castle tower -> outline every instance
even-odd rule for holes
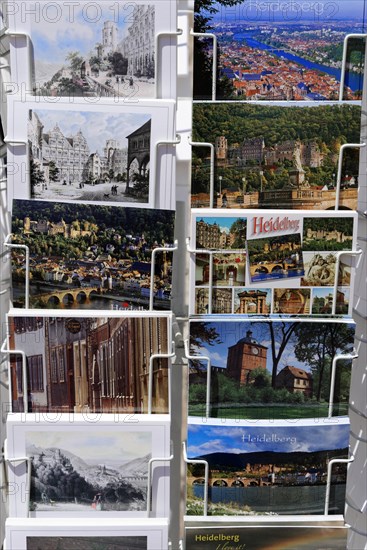
[[[24,233],[29,232],[30,232],[31,226],[31,222],[29,217],[25,217],[24,220]]]
[[[258,343],[252,336],[252,331],[248,330],[245,337],[241,339],[235,344],[228,348],[227,365],[227,372],[229,376],[239,382],[240,386],[251,384],[250,376],[252,371],[258,368],[266,369],[267,355],[267,350],[268,348]]]
[[[228,144],[227,140],[224,136],[220,136],[216,138],[215,143],[215,148],[216,156],[217,160],[226,160],[227,158],[228,148]]]
[[[103,57],[105,57],[112,53],[116,51],[117,45],[117,27],[113,21],[105,21],[103,26],[102,33],[102,53]]]

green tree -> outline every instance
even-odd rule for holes
[[[206,40],[199,39],[195,39],[194,44],[194,97],[203,99],[207,99],[211,98],[212,82],[212,59],[211,50]],[[212,30],[211,23],[212,18],[219,10],[219,6],[229,7],[240,3],[244,0],[195,0],[195,6],[194,23],[195,31],[199,33],[207,33]],[[217,69],[218,76],[216,86],[217,98],[229,98],[233,92],[233,88],[231,82],[227,79],[222,77]]]
[[[314,389],[316,393],[316,399],[319,401],[322,397],[327,398],[330,386],[330,371],[333,359],[338,354],[351,352],[354,339],[354,327],[345,323],[341,324],[333,323],[303,323],[296,328],[296,334],[297,342],[295,348],[295,355],[298,360],[306,363],[311,369],[314,381]],[[346,388],[340,386],[340,369],[337,367],[336,373],[338,378],[336,385],[335,401],[339,400],[338,395],[345,394]],[[343,381],[349,386],[349,382],[344,375]]]

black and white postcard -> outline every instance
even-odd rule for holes
[[[320,417],[348,415],[352,362],[350,358],[345,360],[338,356],[352,355],[355,330],[354,322],[341,320],[302,319],[285,321],[277,319],[262,320],[228,319],[211,319],[190,322],[190,353],[191,357],[189,380],[189,414],[193,416],[209,417],[221,419],[246,419],[259,420],[316,418]]]
[[[107,415],[88,413],[74,415],[55,413],[25,414],[7,415],[7,450],[9,458],[22,456],[28,458],[29,468],[26,462],[9,462],[9,482],[25,490],[24,499],[14,492],[9,499],[9,515],[13,517],[80,517],[93,518],[127,516],[147,516],[149,507],[152,517],[165,517],[168,512],[169,471],[168,463],[153,463],[149,472],[149,463],[152,458],[169,456],[169,415],[145,415],[123,414]],[[149,481],[151,485],[151,504],[147,502]]]
[[[361,99],[363,86],[365,41],[363,34],[366,30],[365,0],[342,0],[310,2],[306,0],[294,2],[279,2],[272,0],[240,0],[234,4],[224,4],[220,2],[205,3],[197,0],[196,5],[194,30],[201,33],[214,33],[218,42],[218,76],[215,85],[217,99],[284,101],[321,101],[341,98],[347,100]],[[211,99],[212,75],[212,40],[199,39],[194,46],[194,97],[198,99]],[[349,39],[346,51],[345,67],[343,67],[343,48],[345,37],[350,34],[355,35]],[[343,68],[345,72],[344,88],[340,91]]]
[[[193,209],[192,224],[191,266],[190,273],[190,312],[195,315],[218,314],[263,315],[348,315],[351,311],[351,298],[353,294],[353,257],[347,254],[356,250],[356,213],[351,211],[294,211],[276,210],[276,216],[268,210],[257,210]]]
[[[176,15],[176,3],[169,0],[125,0],[115,4],[103,3],[91,3],[84,0],[72,5],[65,3],[45,4],[33,1],[19,0],[13,4],[9,2],[7,17],[10,34],[12,74],[14,85],[26,93],[44,97],[82,97],[87,101],[111,96],[118,101],[135,101],[148,98],[174,98],[176,93],[175,79],[176,69],[176,37],[168,35],[177,31]]]
[[[113,310],[148,309],[152,294],[155,309],[170,309],[172,277],[172,248],[175,211],[70,203],[65,203],[25,200],[14,200],[12,214],[12,243],[28,246],[29,252],[29,274],[30,304],[31,308],[92,309]],[[13,307],[25,307],[26,257],[23,249],[13,249],[12,259]],[[154,248],[168,248],[153,255]]]
[[[188,457],[192,460],[205,460],[209,466],[209,515],[214,516],[244,516],[324,515],[328,465],[331,459],[348,459],[349,429],[349,420],[345,419],[338,422],[325,421],[320,423],[302,421],[296,424],[283,421],[273,425],[257,421],[256,425],[235,421],[208,420],[204,423],[199,419],[190,419],[188,429]],[[202,515],[205,482],[204,477],[204,466],[200,464],[189,464],[187,468],[187,484],[188,490],[187,515]],[[331,489],[328,513],[340,515],[344,514],[347,473],[347,464],[334,464],[331,474]]]
[[[56,102],[24,101],[19,97],[9,96],[8,136],[8,169],[9,201],[14,198],[112,204],[135,207],[175,208],[175,148],[168,145],[157,146],[161,142],[175,140],[175,105],[173,101],[140,101],[116,106],[113,102],[89,104],[78,98],[71,103],[59,98]]]
[[[8,349],[24,352],[26,372],[23,371],[23,360],[21,355],[9,355],[11,387],[12,412],[128,413],[148,413],[150,392],[151,412],[156,413],[169,413],[169,363],[167,358],[159,358],[159,353],[167,356],[170,352],[171,315],[167,313],[145,312],[98,312],[98,316],[91,317],[89,312],[74,312],[72,317],[65,311],[30,312],[25,315],[15,311],[8,315]],[[157,359],[151,359],[153,355],[158,355]]]
[[[151,518],[147,519],[139,519],[133,518],[129,519],[119,518],[120,520],[104,518],[102,523],[97,525],[95,519],[81,518],[55,519],[11,518],[6,520],[6,541],[7,547],[19,550],[38,550],[43,547],[52,550],[153,550],[168,547],[168,520]]]

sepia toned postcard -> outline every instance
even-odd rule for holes
[[[194,99],[211,99],[212,87],[214,83],[217,99],[257,101],[320,101],[340,99],[349,100],[361,99],[364,72],[365,24],[365,0],[346,1],[342,0],[310,2],[306,0],[284,3],[271,0],[254,0],[250,2],[239,0],[236,4],[224,5],[220,2],[213,2],[210,7],[199,0],[195,2],[195,17],[194,28],[196,32],[214,34],[218,43],[218,74],[215,84],[212,79],[213,49],[212,39],[198,38],[194,45]],[[345,47],[345,61],[343,57],[343,49],[346,36],[352,34]],[[341,91],[342,74],[345,74]]]
[[[193,208],[243,209],[250,212],[254,209],[326,210],[334,209],[356,210],[358,198],[359,164],[361,136],[361,107],[355,104],[325,103],[287,103],[279,105],[218,102],[214,103],[195,103],[193,109],[193,141],[213,144],[214,150],[214,163],[212,167],[209,147],[193,147],[191,202]],[[358,145],[343,149],[343,157],[341,161],[341,146],[349,143]],[[214,185],[210,190],[212,169]]]
[[[173,77],[176,73],[176,38],[168,35],[176,31],[176,3],[165,0],[145,0],[123,1],[115,4],[101,3],[90,3],[85,0],[72,5],[66,3],[48,4],[18,0],[7,13],[7,24],[10,34],[10,49],[13,80],[21,94],[21,87],[28,82],[27,92],[42,97],[67,97],[71,100],[75,97],[82,97],[86,102],[110,97],[119,102],[153,98],[174,98],[176,93],[175,81]]]
[[[12,214],[12,243],[28,246],[29,252],[29,272],[30,306],[34,308],[52,308],[110,310],[148,309],[152,294],[155,309],[170,309],[172,277],[172,248],[175,211],[130,208],[72,203],[64,203],[27,200],[14,200]],[[14,307],[25,307],[25,282],[27,273],[26,258],[22,249],[14,249],[12,253],[12,285]],[[168,248],[159,252],[153,257],[154,248]]]
[[[205,484],[203,463],[195,464],[195,460],[207,462],[209,467],[208,510],[211,516],[237,516],[243,518],[253,515],[261,521],[261,516],[304,515],[324,515],[328,468],[329,461],[333,459],[348,459],[349,420],[345,419],[338,422],[325,421],[321,425],[305,421],[291,425],[284,421],[273,425],[259,421],[256,425],[230,420],[208,420],[204,423],[199,419],[190,419],[188,427],[188,457],[193,462],[187,466],[187,482],[189,490],[186,512],[188,516],[198,515],[203,508],[203,501]],[[342,515],[344,511],[347,474],[347,463],[335,463],[331,473],[331,492],[327,513]]]
[[[343,320],[299,319],[295,320],[263,319],[251,320],[235,318],[219,319],[207,318],[206,320],[190,322],[191,357],[189,380],[189,415],[227,419],[297,419],[348,415],[348,409],[351,374],[351,360],[339,357],[353,352],[355,327],[352,321]]]
[[[28,413],[28,415],[14,414],[8,415],[7,424],[8,432],[7,447],[10,458],[21,456],[28,457],[27,462],[10,462],[9,481],[27,487],[29,482],[30,491],[24,499],[18,498],[15,492],[9,501],[10,515],[14,517],[79,517],[90,518],[134,516],[147,517],[148,508],[153,517],[165,517],[168,512],[169,471],[168,464],[149,466],[151,457],[169,457],[169,415],[141,415],[127,414],[105,415],[92,413],[76,414],[71,418],[69,414]],[[147,483],[151,483],[151,503],[146,502],[149,495]],[[26,469],[29,461],[31,470]]]
[[[27,315],[12,313],[8,315],[8,349],[24,352],[24,358],[20,355],[9,355],[12,401],[12,412],[126,413],[147,413],[149,401],[152,413],[168,413],[169,391],[169,364],[166,358],[159,359],[159,354],[167,355],[170,351],[170,314],[133,312],[125,313],[99,312],[98,316],[91,317],[89,313],[77,312],[71,317],[69,312],[55,310]],[[157,359],[151,359],[153,355],[158,355]]]

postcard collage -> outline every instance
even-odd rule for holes
[[[168,522],[170,511],[170,464],[172,321],[171,302],[175,220],[176,62],[177,5],[172,0],[138,0],[115,3],[85,1],[44,3],[21,0],[2,4],[2,21],[9,40],[11,81],[6,94],[7,201],[11,222],[11,235],[5,241],[11,256],[11,307],[7,315],[6,340],[9,386],[5,452],[9,488],[5,546],[8,550],[57,549],[159,550],[168,548]]]
[[[11,256],[11,306],[6,318],[9,398],[4,451],[8,483],[6,533],[6,550],[165,550],[169,549],[172,403],[171,384],[172,343],[176,207],[177,9],[177,0],[123,0],[119,2],[43,2],[5,0],[1,3],[3,32],[9,39],[11,80],[6,89],[6,129],[7,203],[12,226],[4,244]],[[358,258],[357,237],[363,80],[366,42],[365,0],[306,2],[195,0],[194,32],[216,37],[193,39],[193,97],[190,220],[187,237],[189,284],[186,354],[188,361],[185,538],[186,550],[265,549],[269,546],[309,550],[344,547],[347,534],[343,519],[349,454],[349,395],[354,352],[355,325],[352,318],[355,271]],[[335,519],[327,526],[318,520],[322,515]]]
[[[290,548],[295,549],[346,548],[346,534],[343,521],[334,529],[320,529],[318,517],[343,518],[349,455],[349,393],[354,351],[355,326],[352,317],[354,275],[358,254],[356,238],[361,147],[361,106],[365,44],[365,2],[224,2],[208,3],[196,1],[196,32],[211,33],[194,44],[194,85],[191,199],[191,230],[187,245],[190,256],[189,341],[186,542],[190,550]],[[213,35],[217,43],[217,73],[214,69]]]

